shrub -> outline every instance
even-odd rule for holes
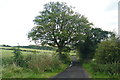
[[[13,73],[22,73],[23,72],[23,68],[15,65],[16,64],[11,64],[13,65],[10,65],[5,68],[4,67],[2,73],[4,78],[4,76],[10,77]],[[13,76],[14,76],[14,75],[13,74]]]
[[[24,62],[22,54],[19,48],[20,47],[14,47],[13,49],[14,57],[13,55],[13,60],[14,64],[16,64],[18,66],[23,66],[24,64]]]
[[[27,63],[29,68],[35,72],[39,73],[37,72],[51,71],[57,67],[59,68],[59,67],[61,63],[58,58],[58,57],[54,55],[42,54],[29,54],[26,59]]]
[[[116,39],[112,39],[110,40],[104,41],[99,44],[97,50],[96,51],[95,58],[96,62],[103,64],[108,63],[112,64],[113,63],[120,62],[120,40]]]
[[[105,74],[109,74],[111,77],[111,75],[115,75],[115,76],[120,74],[120,40],[115,38],[112,38],[112,39],[104,41],[103,41],[99,44],[97,50],[96,48],[96,53],[94,58],[95,58],[91,65],[94,71],[99,72],[104,72]]]
[[[95,73],[96,72],[101,72],[107,74],[111,75],[109,76],[114,75],[119,75],[120,73],[120,63],[116,63],[108,64],[101,64],[93,63],[92,61],[91,66]]]
[[[11,57],[5,57],[3,58],[2,59],[2,66],[5,67],[11,65],[13,63],[13,59],[12,61]]]
[[[64,52],[60,54],[58,54],[59,58],[62,62],[62,63],[69,64],[71,61],[70,54],[68,52]]]

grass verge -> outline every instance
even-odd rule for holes
[[[68,65],[66,64],[62,64],[61,67],[62,68],[56,69],[55,70],[51,72],[47,71],[49,72],[45,71],[47,72],[35,73],[34,72],[28,69],[23,68],[19,67],[14,67],[15,68],[13,71],[13,68],[11,70],[10,67],[5,68],[3,71],[2,78],[49,78],[54,76],[63,71],[67,68]]]
[[[83,66],[88,73],[90,78],[112,78],[114,77],[110,76],[107,74],[99,72],[94,72],[94,70],[92,68],[90,63],[84,63]]]

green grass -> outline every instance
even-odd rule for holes
[[[20,73],[14,73],[14,72],[3,74],[2,78],[49,78],[57,74],[57,72],[45,72],[37,74],[38,73],[28,72],[24,72],[24,71]]]
[[[5,75],[4,74],[2,78],[49,78],[54,76],[58,74],[60,72],[45,72],[37,74],[32,72],[28,72],[16,73],[11,72],[11,73]]]
[[[52,50],[42,50],[36,49],[24,48],[20,48],[21,50],[32,51],[37,51],[41,53],[52,53],[56,51]],[[0,48],[5,49],[12,49],[12,47],[0,47]]]
[[[51,50],[42,50],[34,49],[20,48],[22,50],[34,51],[38,51],[40,55],[41,54],[49,54],[50,55],[55,53],[55,51]],[[1,53],[3,58],[8,58],[13,56],[13,50],[4,50],[2,49],[0,53],[0,55]],[[23,56],[27,56],[29,54],[33,54],[33,52],[29,52],[21,51]],[[72,50],[69,54],[71,55],[69,56],[76,56],[76,53],[73,51]],[[12,48],[10,47],[0,47],[1,48]]]
[[[12,52],[14,51],[12,50],[1,50],[1,53],[3,58],[7,58],[13,56]]]
[[[48,53],[50,54],[51,52],[51,54],[56,52],[53,50],[42,50],[36,49],[24,48],[20,48],[21,50],[32,51],[34,52],[35,51],[39,52],[40,54],[43,53],[45,54]],[[6,56],[4,57],[8,56],[12,56],[13,54],[12,55],[13,50],[3,50],[6,49],[12,49],[12,47],[0,47],[0,48],[4,48],[1,50],[3,57]],[[72,56],[76,56],[76,52],[74,51],[70,51],[70,55]],[[27,52],[27,54],[30,53],[31,54],[33,52],[28,52],[22,51],[22,53],[26,55]],[[8,54],[9,53],[11,54]]]
[[[83,66],[88,73],[90,78],[113,78],[107,74],[99,72],[94,72],[94,71],[89,63],[84,63]]]
[[[56,69],[51,72],[50,71],[46,72],[36,73],[30,70],[31,69],[27,69],[20,67],[15,67],[17,66],[14,67],[10,64],[12,63],[8,63],[11,61],[11,57],[15,54],[11,53],[14,51],[12,50],[1,50],[0,54],[2,54],[2,58],[4,59],[5,65],[6,63],[11,65],[6,65],[7,66],[3,67],[3,71],[2,78],[49,78],[54,76],[63,71],[67,68],[68,65],[66,64],[62,64],[60,68],[58,69]],[[52,55],[50,54],[55,52],[54,51],[46,50],[38,50],[41,51],[37,54],[47,54],[43,52],[51,53],[46,55]],[[32,52],[28,52],[20,51],[24,54],[22,54],[24,57],[28,55],[29,54],[35,54]],[[34,50],[36,49],[31,49]]]
[[[0,54],[2,54],[3,59],[5,57],[9,57],[13,56],[13,50],[1,50]],[[39,53],[42,54],[48,54],[51,53],[49,54],[56,53],[54,51],[46,50],[39,50]],[[33,54],[33,52],[28,52],[20,51],[24,54],[21,55],[25,55],[24,56],[28,54]],[[33,50],[34,50],[34,49],[33,48]]]
[[[61,69],[57,69],[52,72],[47,72],[35,73],[32,71],[28,69],[24,69],[20,67],[14,66],[16,67],[11,66],[6,68],[3,70],[3,74],[2,78],[49,78],[54,76],[66,69],[66,67],[69,65],[64,64],[62,66],[61,64]]]
[[[3,48],[7,49],[11,49],[11,47],[1,47],[0,45],[0,48],[4,49]]]

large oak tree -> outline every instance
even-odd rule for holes
[[[60,53],[67,50],[69,48],[68,45],[72,44],[79,41],[79,40],[83,40],[86,35],[87,31],[88,33],[90,29],[92,24],[87,20],[87,18],[80,14],[73,11],[73,8],[66,5],[68,4],[64,3],[54,2],[50,2],[44,5],[44,10],[40,12],[40,14],[34,19],[35,27],[33,27],[31,31],[28,33],[28,37],[33,40],[38,42],[39,43],[43,44],[47,44],[51,46],[57,47],[58,48],[58,52]]]

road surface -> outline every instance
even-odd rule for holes
[[[75,57],[74,55],[72,58],[73,60],[71,64],[66,70],[51,78],[51,80],[52,80],[91,80],[87,78],[89,78],[87,72],[81,67],[80,63]],[[75,79],[75,78],[76,78],[77,79]],[[83,79],[84,78],[86,79]]]

